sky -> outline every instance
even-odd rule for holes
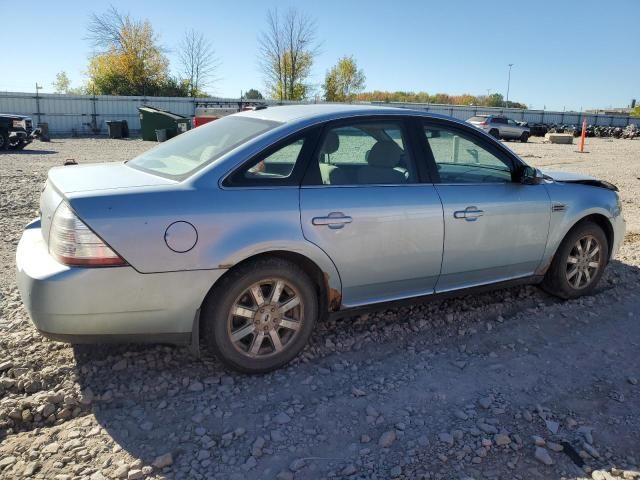
[[[113,0],[111,4],[122,11],[151,22],[168,52],[173,72],[177,73],[177,59],[173,50],[186,29],[200,30],[212,44],[220,63],[217,73],[218,81],[207,90],[216,96],[234,97],[251,88],[264,90],[264,79],[258,64],[258,35],[265,29],[267,11],[271,8],[282,10],[295,7],[315,19],[320,47],[309,81],[319,88],[327,71],[342,56],[352,54],[366,75],[366,90],[425,91],[429,93],[469,94],[506,93],[508,64],[513,63],[509,98],[536,109],[571,110],[628,106],[632,98],[640,98],[640,0],[619,0],[612,2],[597,0],[482,0],[396,0],[392,1],[332,0],[313,1],[243,0],[178,1],[154,0],[125,1]],[[0,91],[34,92],[36,82],[43,87],[43,92],[51,92],[56,73],[65,71],[75,87],[84,83],[88,56],[92,53],[86,30],[91,12],[104,12],[110,3],[64,0],[52,3],[35,0],[17,21],[3,21],[0,28],[11,52],[0,67]],[[0,0],[0,11],[9,12],[16,6],[14,0]]]

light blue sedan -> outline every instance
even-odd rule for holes
[[[399,300],[417,300],[518,283],[540,283],[547,292],[566,299],[592,293],[625,234],[620,202],[615,186],[589,177],[545,174],[527,165],[507,147],[473,126],[450,118],[404,109],[358,106],[316,105],[275,107],[228,116],[163,143],[128,162],[52,168],[41,197],[41,218],[27,225],[17,249],[18,282],[22,297],[36,327],[46,336],[68,342],[146,341],[198,345],[201,339],[225,365],[246,372],[264,372],[285,365],[304,348],[318,319]]]

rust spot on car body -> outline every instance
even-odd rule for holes
[[[219,264],[218,268],[221,269],[228,269],[232,267],[234,265],[232,264]]]
[[[323,272],[325,287],[327,294],[328,311],[332,312],[340,310],[342,306],[341,299],[342,301],[342,295],[340,291],[329,286],[329,275],[327,272]]]

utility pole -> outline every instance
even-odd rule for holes
[[[36,90],[36,106],[37,112],[38,126],[41,122],[40,103],[39,94],[39,90],[42,89],[42,86],[39,86],[37,82],[36,82],[35,86]]]
[[[509,64],[508,65],[509,68],[508,73],[508,79],[507,90],[505,107],[508,108],[509,101],[510,81],[511,71],[513,65],[515,65],[511,63]]]

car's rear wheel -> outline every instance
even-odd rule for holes
[[[501,138],[500,137],[500,134],[498,129],[491,129],[489,132],[490,135],[497,139]]]
[[[608,241],[601,227],[589,220],[579,224],[570,231],[562,242],[542,283],[544,290],[553,295],[566,299],[575,298],[590,294],[596,287],[608,262]]]
[[[283,366],[299,354],[308,341],[318,316],[318,299],[314,284],[305,272],[295,264],[281,259],[270,258],[243,265],[223,278],[214,288],[205,301],[202,312],[204,338],[208,346],[223,364],[233,369],[248,373],[266,372]]]
[[[527,132],[523,132],[521,135],[520,140],[522,143],[526,143],[528,141],[529,135]]]

